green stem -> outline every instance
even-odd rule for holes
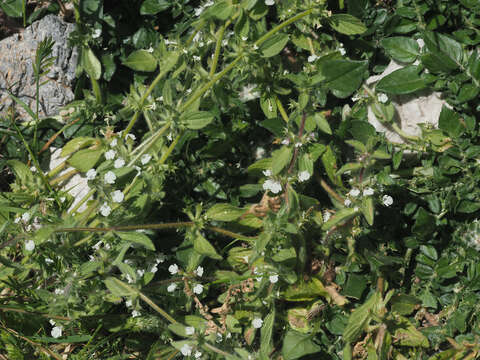
[[[97,103],[101,104],[102,102],[102,96],[100,87],[98,81],[92,77],[88,76],[90,77],[92,89],[94,93]]]
[[[160,166],[161,165],[164,164],[167,159],[170,155],[179,141],[184,132],[183,131],[179,134],[178,134],[174,140],[169,146],[167,150],[162,156],[159,161]]]
[[[278,98],[279,97],[275,96],[275,100],[277,105],[277,107],[281,115],[285,122],[289,123],[289,118],[281,102]]]
[[[212,62],[212,64],[209,75],[214,76],[217,67],[219,55],[220,55],[220,51],[224,34],[225,30],[229,23],[228,21],[226,24],[222,26],[218,32],[214,56]]]
[[[75,169],[74,169],[50,181],[50,184],[53,186],[64,181],[69,179],[72,176],[78,173],[79,171]]]
[[[127,166],[132,166],[140,157],[142,155],[146,152],[154,145],[158,138],[162,136],[166,130],[170,127],[171,122],[168,122],[154,134],[147,140],[143,143],[138,146],[132,153],[133,154],[139,151],[139,153],[131,160]]]
[[[95,194],[96,190],[97,189],[93,189],[89,191],[89,193],[82,198],[75,206],[75,207],[72,208],[71,212],[72,214],[76,212],[82,205],[84,203],[92,196]]]

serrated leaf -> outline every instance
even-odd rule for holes
[[[138,50],[131,53],[122,64],[136,71],[153,72],[157,67],[158,63],[155,57],[151,53],[146,50]]]
[[[67,163],[76,169],[82,172],[85,172],[93,168],[103,154],[103,149],[82,149],[73,154],[67,161]]]
[[[203,128],[209,124],[215,119],[212,113],[205,111],[197,111],[195,112],[191,112],[187,113],[180,118],[181,121],[185,122],[185,126],[189,129],[194,130],[198,130]]]
[[[292,149],[286,146],[272,153],[272,175],[276,175],[282,171],[289,163],[293,154],[292,153]]]
[[[122,240],[142,246],[149,250],[155,251],[155,247],[153,243],[150,238],[146,235],[142,233],[138,232],[115,232]]]
[[[418,66],[411,65],[397,70],[391,73],[380,80],[376,86],[376,91],[391,94],[398,95],[409,94],[425,88],[427,86],[424,80],[420,77],[419,72]]]
[[[223,204],[216,204],[211,207],[206,213],[207,218],[212,220],[223,221],[232,221],[237,219],[242,216],[245,212],[245,210],[234,206],[230,204],[227,203]]]
[[[289,39],[289,35],[282,33],[277,33],[271,37],[261,44],[260,49],[264,57],[271,57],[276,55],[282,51]]]
[[[420,48],[418,44],[414,39],[406,37],[402,37],[394,37],[386,38],[382,39],[380,43],[390,57],[399,62],[410,63],[416,60],[416,59],[420,54]]]
[[[338,32],[347,35],[351,35],[360,34],[364,33],[368,28],[363,24],[361,20],[349,14],[333,14],[328,20],[331,27]]]

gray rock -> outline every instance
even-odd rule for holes
[[[15,103],[9,96],[6,90],[8,89],[34,110],[36,106],[36,88],[32,65],[38,44],[49,35],[55,43],[52,54],[55,60],[48,74],[41,79],[41,83],[49,80],[40,88],[39,95],[40,108],[39,112],[41,117],[53,115],[58,112],[59,108],[69,103],[75,98],[71,88],[75,77],[75,71],[78,60],[78,52],[76,48],[69,48],[67,39],[69,35],[75,28],[74,24],[66,23],[60,18],[52,14],[46,16],[25,29],[22,33],[19,33],[0,41],[0,116],[4,115],[6,111],[13,104],[22,121],[30,120],[30,117],[23,108]]]

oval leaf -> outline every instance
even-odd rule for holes
[[[195,130],[202,129],[213,121],[214,117],[210,112],[204,111],[199,111],[195,112],[191,112],[186,114],[186,115],[181,118],[185,123],[186,127],[189,129]]]
[[[85,172],[93,168],[103,154],[103,149],[84,149],[77,152],[70,157],[67,161],[67,163],[76,169],[82,172]]]
[[[275,151],[272,155],[272,171],[273,175],[277,174],[288,165],[291,159],[292,155],[292,149],[288,147],[283,147],[280,149]]]
[[[95,139],[90,137],[78,137],[71,140],[66,144],[64,146],[62,149],[61,154],[62,157],[65,157],[82,148],[89,146],[95,142]]]
[[[333,14],[329,19],[329,23],[332,28],[338,32],[347,35],[351,35],[360,34],[364,33],[367,29],[365,25],[357,18],[349,14]]]
[[[271,57],[276,55],[282,51],[289,39],[288,34],[278,33],[268,39],[260,46],[260,50],[262,53],[264,57]]]
[[[420,49],[418,43],[414,39],[406,37],[391,37],[382,39],[381,43],[380,43],[390,57],[397,61],[406,63],[410,63],[416,60],[416,59],[420,53]]]
[[[214,247],[212,246],[208,240],[204,238],[201,234],[197,234],[193,242],[194,244],[194,250],[200,254],[203,255],[207,256],[214,259],[221,260],[222,258],[216,251]]]
[[[102,70],[100,61],[98,59],[90,48],[85,48],[82,52],[82,64],[84,69],[89,76],[90,77],[96,80],[100,79],[101,73]]]
[[[396,95],[409,94],[425,88],[426,84],[424,80],[419,76],[419,70],[417,66],[412,65],[395,71],[381,79],[376,86],[376,92],[383,92]]]
[[[156,58],[152,54],[145,50],[138,50],[131,53],[123,63],[126,66],[136,71],[152,72],[156,69],[158,64]]]
[[[208,210],[206,214],[207,218],[212,220],[223,221],[232,221],[237,219],[245,213],[243,209],[236,207],[230,204],[216,204]]]
[[[153,243],[149,237],[142,233],[138,232],[116,232],[117,235],[123,240],[140,245],[150,250],[155,251],[155,247]]]

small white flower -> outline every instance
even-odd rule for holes
[[[93,37],[94,39],[100,37],[100,36],[102,32],[102,30],[100,29],[95,29],[92,35],[92,39]]]
[[[193,288],[193,292],[196,294],[201,294],[203,291],[203,285],[199,284],[196,284]]]
[[[49,322],[52,326],[55,326],[56,322],[52,319],[50,319]]]
[[[116,155],[116,151],[112,149],[108,151],[105,154],[105,156],[106,160],[110,160],[114,159],[115,155]]]
[[[198,61],[202,59],[201,58],[200,56],[195,56],[194,54],[193,59],[194,61]]]
[[[118,190],[115,190],[112,194],[112,198],[113,202],[117,203],[121,203],[124,199],[124,195],[122,191]]]
[[[277,274],[269,276],[269,281],[273,284],[277,282],[278,282],[279,278],[280,277]]]
[[[354,207],[354,211],[357,212],[359,211],[359,208],[358,207]]]
[[[158,268],[155,264],[152,268],[151,266],[150,272],[152,273],[156,273],[158,270]]]
[[[200,351],[196,351],[194,355],[196,359],[197,359],[201,358],[202,354]]]
[[[199,277],[203,277],[202,276],[204,272],[204,268],[200,266],[198,266],[196,270],[194,270],[195,275]]]
[[[254,44],[253,49],[254,50],[258,50],[259,49],[258,45]]]
[[[119,159],[116,159],[114,163],[114,167],[118,169],[119,168],[123,167],[125,164],[125,160],[121,158],[117,158]]]
[[[363,190],[363,196],[370,196],[374,194],[374,190],[371,188],[369,187]]]
[[[87,180],[91,180],[95,179],[95,178],[97,174],[96,170],[95,169],[91,169],[87,171],[86,176]]]
[[[105,216],[105,217],[110,215],[111,211],[111,210],[110,206],[106,203],[105,203],[100,207],[99,211],[100,210],[101,215]]]
[[[243,87],[239,94],[239,97],[242,102],[245,102],[256,99],[256,98],[260,97],[260,93],[258,91],[254,91],[257,85],[255,84],[247,84],[247,85]]]
[[[108,171],[104,176],[104,180],[105,184],[114,184],[116,179],[116,175],[111,171]]]
[[[265,149],[262,147],[258,147],[256,150],[255,154],[255,158],[258,160],[264,157],[265,153]]]
[[[298,174],[298,180],[301,182],[307,181],[311,176],[311,174],[307,171],[303,171]]]
[[[139,311],[135,310],[133,310],[131,314],[133,318],[140,316],[141,314]]]
[[[22,218],[21,216],[23,222],[25,222],[25,223],[29,221],[31,217],[31,214],[27,212],[26,212],[22,214]]]
[[[132,300],[127,300],[125,303],[126,307],[132,307]]]
[[[156,264],[162,263],[166,260],[166,256],[162,253],[160,253],[156,259],[156,261],[155,259]]]
[[[272,175],[272,171],[268,169],[266,170],[264,170],[262,171],[265,176],[267,176],[267,177]]]
[[[197,17],[201,15],[201,14],[204,10],[205,9],[201,6],[199,7],[195,9],[194,10],[195,17],[196,15]]]
[[[290,144],[290,140],[288,139],[283,139],[281,142],[282,145],[289,145]]]
[[[117,140],[115,137],[110,143],[110,147],[115,147],[117,144]]]
[[[46,264],[51,264],[55,261],[49,258],[45,258],[45,260],[44,260]]]
[[[354,96],[353,95],[351,99],[354,103],[355,102],[361,99],[363,97],[359,94],[357,92]]]
[[[141,277],[144,275],[145,271],[146,270],[141,269],[137,269],[137,274],[140,278]]]
[[[253,327],[257,329],[262,327],[263,323],[263,320],[259,318],[255,318],[252,322]]]
[[[340,53],[343,57],[346,53],[346,50],[342,47],[340,47],[339,50]]]
[[[176,290],[177,286],[177,284],[176,283],[172,283],[167,287],[167,291],[170,292],[174,292]]]
[[[151,159],[151,155],[149,154],[143,154],[140,159],[141,163],[144,165],[146,165]]]
[[[303,144],[301,142],[297,142],[297,144],[296,142],[294,146],[297,148],[301,147]]]
[[[62,295],[64,294],[64,290],[62,289],[55,289],[54,293],[57,295]]]
[[[280,192],[282,189],[280,182],[273,180],[269,179],[264,182],[263,187],[264,190],[269,190],[273,193],[275,194]]]
[[[388,100],[389,100],[387,95],[383,93],[379,93],[377,96],[379,102],[384,103],[388,102]]]
[[[247,36],[243,36],[241,37],[242,41],[247,41],[248,39],[248,37]]]
[[[323,221],[326,222],[331,218],[331,213],[327,211],[324,211],[323,216]]]
[[[270,6],[274,5],[275,3],[275,1],[273,0],[265,0],[265,5]]]
[[[178,273],[179,269],[178,265],[177,264],[173,264],[169,266],[168,271],[173,275]]]
[[[388,195],[385,195],[382,197],[382,201],[385,206],[387,206],[387,207],[392,205],[393,203],[393,199],[392,197]]]
[[[17,216],[14,220],[14,223],[17,224],[20,222],[21,218],[21,217]]]
[[[35,248],[35,242],[32,240],[28,240],[25,244],[25,249],[28,251],[33,251]]]
[[[186,335],[193,335],[195,331],[195,328],[190,326],[191,327],[186,327],[185,329]]]
[[[149,49],[146,50],[147,52],[152,53],[154,52],[153,46],[152,48],[150,45]]]
[[[360,190],[356,188],[354,188],[350,190],[349,195],[353,197],[356,197],[360,195]]]
[[[193,348],[192,346],[188,344],[184,344],[181,348],[180,350],[182,354],[182,355],[186,356],[190,356],[192,353]]]
[[[349,206],[352,204],[351,200],[347,199],[344,201],[344,205],[348,207]]]
[[[308,60],[309,63],[311,63],[315,61],[319,58],[317,55],[313,54],[309,56],[307,60]]]
[[[125,140],[127,140],[131,139],[129,140],[134,141],[136,140],[136,136],[133,134],[129,134],[131,133],[127,134],[125,138],[127,139]]]
[[[55,338],[58,338],[62,336],[62,328],[63,330],[62,326],[56,326],[52,329],[51,334],[51,336]]]

